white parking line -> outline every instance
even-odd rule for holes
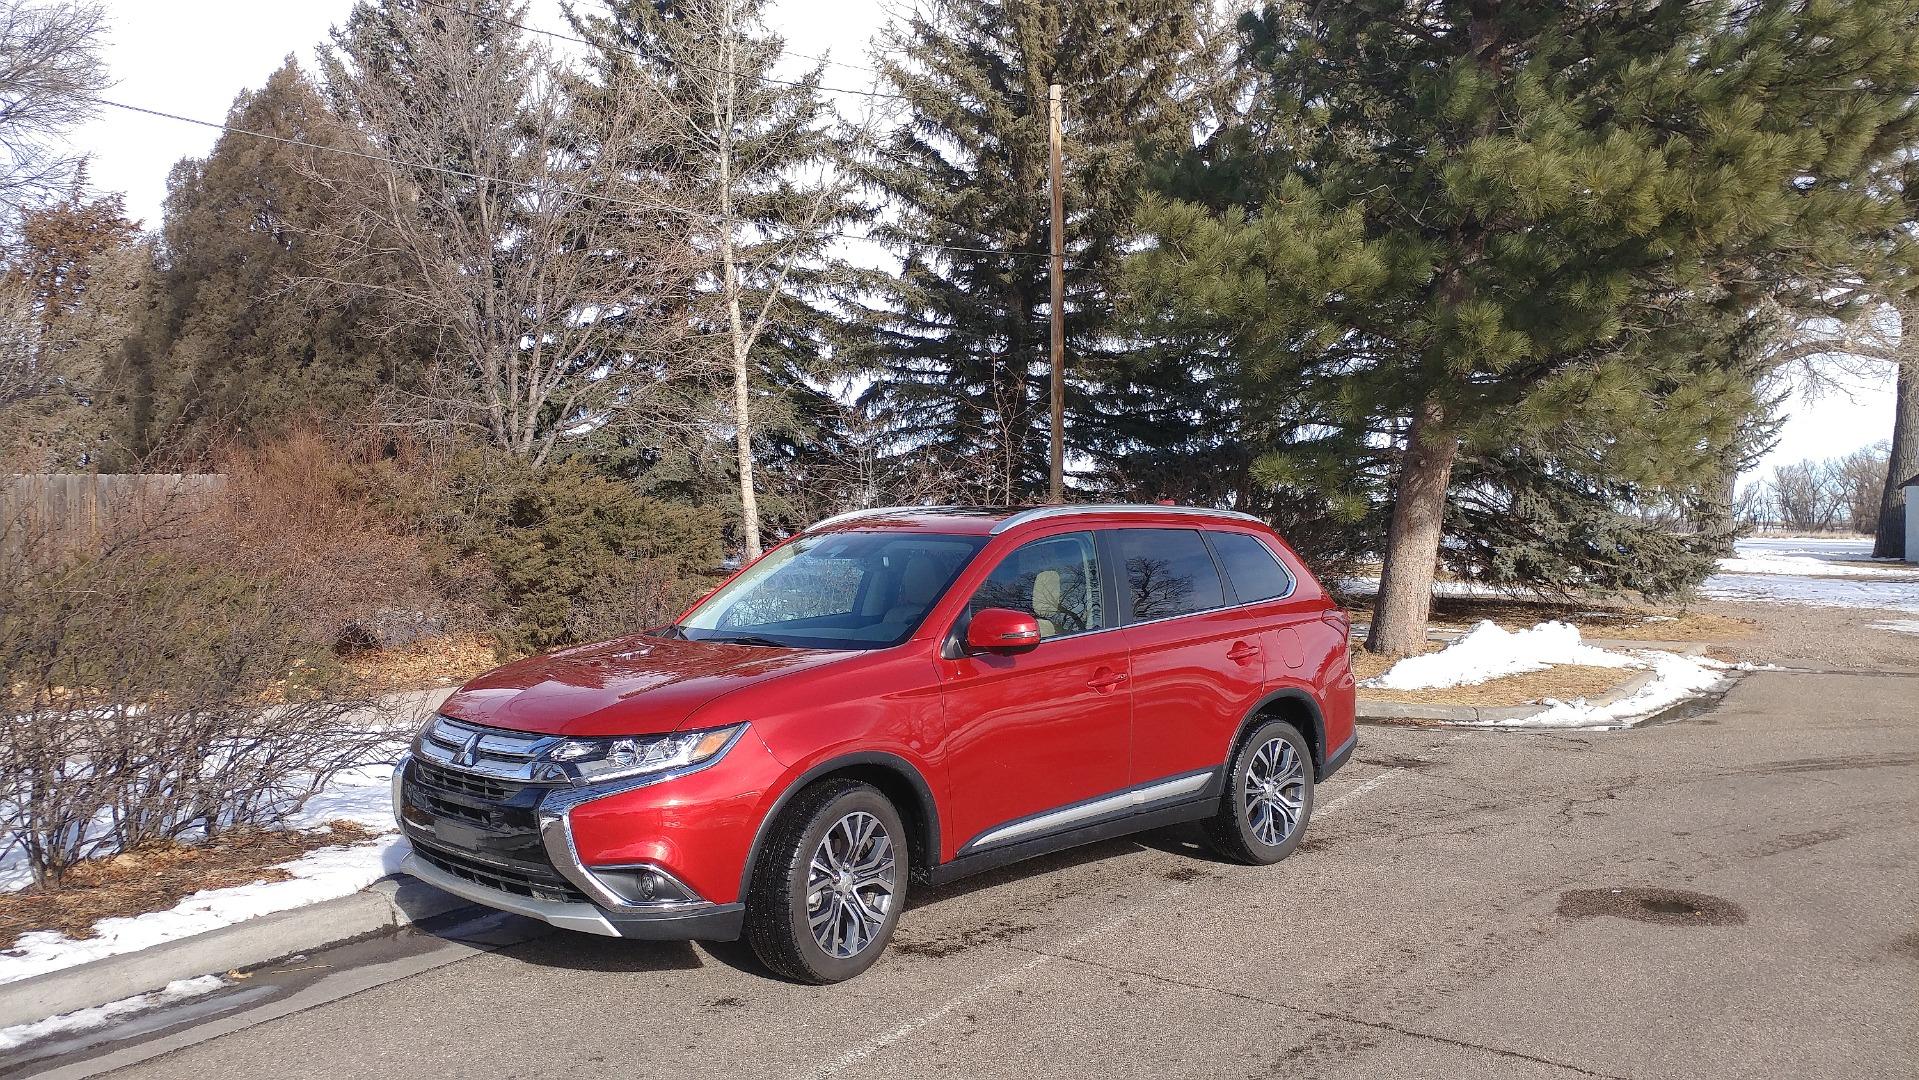
[[[910,1036],[990,992],[1022,979],[1060,954],[1070,953],[1093,938],[1118,928],[1146,913],[1163,910],[1166,902],[1191,888],[1190,884],[1181,884],[1159,893],[1112,918],[1053,946],[1053,953],[1038,954],[1018,965],[988,978],[955,995],[936,1008],[904,1022],[853,1048],[805,1075],[808,1080],[819,1080],[836,1075]],[[1391,768],[1360,783],[1316,808],[1312,817],[1316,820],[1376,789],[1403,770]]]

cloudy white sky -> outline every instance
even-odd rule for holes
[[[221,120],[237,91],[261,84],[289,53],[310,67],[313,47],[350,10],[352,0],[107,0],[114,29],[108,59],[117,84],[108,96],[118,101],[207,120]],[[217,136],[212,130],[109,109],[73,137],[78,148],[93,155],[92,177],[97,187],[125,192],[129,214],[157,226],[169,170],[180,157],[205,155]],[[1816,401],[1798,395],[1785,406],[1789,418],[1770,463],[1837,455],[1889,436],[1892,412],[1891,373],[1852,382],[1850,389],[1822,394]],[[870,37],[885,18],[881,0],[775,0],[772,19],[793,50],[857,63],[864,59]],[[558,0],[533,0],[530,23],[561,30]],[[835,67],[827,81],[858,87],[865,73]]]

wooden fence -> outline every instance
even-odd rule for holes
[[[193,510],[226,487],[224,474],[115,474],[67,473],[63,474],[13,474],[0,480],[0,528],[14,543],[29,535],[50,540],[62,548],[95,547],[116,530]]]

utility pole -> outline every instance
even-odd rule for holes
[[[1062,169],[1061,84],[1054,83],[1049,88],[1051,212],[1050,244],[1051,324],[1051,445],[1049,498],[1052,503],[1064,503],[1063,470],[1064,361],[1065,349],[1063,264],[1064,205]]]

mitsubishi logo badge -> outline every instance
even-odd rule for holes
[[[469,735],[454,755],[453,764],[460,766],[471,766],[475,764],[477,759],[477,745],[481,737],[481,733],[476,731]]]

